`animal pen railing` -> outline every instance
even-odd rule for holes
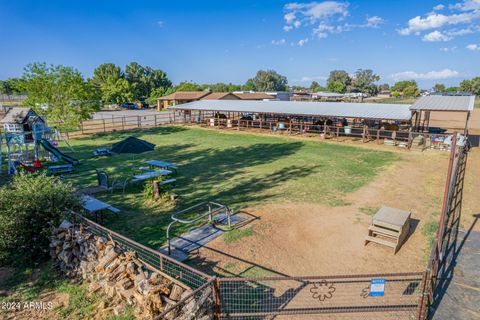
[[[456,242],[460,219],[464,176],[469,146],[458,146],[455,133],[453,139],[438,232],[427,270],[423,272],[387,274],[346,275],[298,277],[228,278],[218,278],[206,274],[157,251],[140,244],[75,213],[69,213],[68,218],[75,225],[79,224],[97,234],[110,238],[125,249],[136,251],[138,257],[150,267],[178,280],[193,289],[191,293],[164,311],[157,319],[175,319],[176,311],[188,305],[207,308],[212,319],[241,319],[278,318],[290,319],[301,318],[336,319],[427,319],[430,307],[435,304],[451,278],[457,249]],[[384,279],[385,285],[383,296],[370,296],[370,288],[372,279]]]
[[[441,295],[446,289],[453,275],[453,271],[455,264],[455,260],[458,253],[457,242],[458,232],[460,225],[464,179],[469,148],[468,140],[465,145],[458,145],[456,135],[454,135],[451,152],[447,176],[439,225],[427,268],[423,277],[422,284],[422,297],[420,303],[418,319],[427,319],[431,307],[435,307],[438,302]]]
[[[82,121],[76,130],[64,130],[67,136],[71,137],[101,133],[108,133],[118,131],[123,131],[137,129],[146,129],[165,125],[186,124],[184,123],[198,122],[205,117],[213,115],[209,113],[198,114],[200,113],[194,113],[188,117],[184,114],[177,111],[165,111],[156,113],[131,116],[113,116],[100,119],[94,119]],[[64,127],[60,124],[56,124],[60,127]]]
[[[344,127],[324,125],[317,125],[300,122],[284,122],[276,120],[234,120],[218,118],[213,118],[213,112],[194,112],[187,114],[177,111],[165,111],[159,113],[137,116],[115,116],[83,121],[79,126],[78,130],[72,131],[65,130],[66,137],[71,137],[101,133],[106,133],[138,129],[145,129],[167,125],[184,124],[199,124],[205,126],[212,126],[218,128],[243,130],[250,129],[269,131],[284,132],[289,134],[316,135],[320,137],[338,140],[343,137],[347,137],[368,142],[374,141],[378,144],[388,142],[393,145],[424,150],[428,148],[444,148],[441,143],[449,134],[435,134],[412,132],[405,129],[399,131],[370,128],[361,124],[353,125],[348,130]]]
[[[388,130],[369,127],[360,123],[351,126],[345,127],[299,122],[284,122],[276,120],[236,120],[216,118],[214,120],[202,118],[205,120],[201,124],[205,126],[227,129],[240,130],[251,129],[267,131],[283,132],[288,134],[307,135],[316,135],[324,139],[334,139],[338,140],[343,137],[347,137],[367,142],[375,141],[378,144],[383,143],[402,147],[419,149],[423,150],[429,148],[447,148],[441,144],[451,134],[434,134],[419,132],[412,132],[405,127],[403,130]]]
[[[208,308],[212,318],[238,319],[243,318],[253,319],[273,317],[274,316],[291,318],[297,316],[327,318],[334,315],[335,319],[368,319],[377,318],[400,319],[415,319],[421,292],[419,288],[422,280],[422,273],[376,274],[329,276],[297,277],[232,278],[219,278],[211,276],[173,259],[157,251],[144,246],[94,222],[79,214],[71,212],[66,217],[75,225],[80,225],[94,233],[113,240],[122,248],[135,251],[139,259],[150,267],[182,282],[193,290],[190,294],[168,308],[157,319],[174,319],[177,311],[195,300],[193,305]],[[380,297],[369,296],[371,279],[381,278],[385,280],[385,295]]]

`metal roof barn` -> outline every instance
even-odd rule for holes
[[[473,95],[447,96],[449,95],[431,95],[419,98],[411,107],[411,111],[461,111],[465,112],[472,111],[474,107],[475,96]]]
[[[394,104],[360,103],[334,102],[306,102],[284,101],[251,101],[229,100],[200,100],[171,107],[172,109],[179,110],[216,111],[217,112],[234,112],[268,114],[275,114],[291,116],[311,116],[355,118],[385,120],[409,121],[411,117],[410,105]]]

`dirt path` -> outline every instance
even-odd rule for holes
[[[356,192],[346,196],[346,200],[353,205],[341,207],[330,207],[312,203],[284,203],[264,206],[245,210],[259,218],[250,224],[256,234],[228,244],[220,237],[210,243],[207,248],[201,248],[197,262],[203,262],[204,268],[231,275],[254,276],[266,274],[257,267],[289,275],[315,275],[365,273],[378,273],[420,271],[425,267],[427,251],[427,241],[420,231],[426,223],[437,220],[440,211],[448,158],[448,152],[409,152],[402,154],[402,160],[385,169],[376,179]],[[371,212],[384,205],[412,211],[413,225],[410,237],[395,256],[390,248],[374,244],[364,245],[364,240],[371,217]]]

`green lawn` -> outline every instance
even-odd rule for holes
[[[120,192],[99,194],[98,197],[123,210],[118,216],[107,215],[104,223],[109,227],[144,244],[156,248],[164,243],[166,227],[170,221],[170,213],[204,200],[212,200],[228,205],[235,210],[280,201],[316,202],[333,206],[346,205],[344,196],[348,193],[356,190],[372,179],[380,169],[398,159],[398,155],[388,152],[373,151],[362,148],[311,141],[302,141],[279,137],[272,137],[239,133],[225,133],[213,130],[175,126],[125,133],[116,133],[98,136],[91,136],[70,141],[76,152],[70,154],[82,161],[80,168],[94,167],[106,171],[112,176],[130,177],[145,160],[152,159],[170,161],[179,167],[177,186],[174,190],[180,197],[176,204],[171,206],[145,204],[141,188],[129,188],[125,195]],[[92,151],[98,147],[106,147],[130,135],[133,135],[158,145],[154,151],[134,156],[125,154],[99,158],[92,158]],[[177,233],[186,230],[179,227]]]

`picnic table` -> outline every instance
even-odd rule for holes
[[[95,213],[96,217],[96,221],[97,219],[97,213],[100,211],[104,210],[108,210],[114,213],[118,213],[120,210],[114,207],[109,204],[99,200],[93,196],[85,195],[82,198],[82,207],[89,213]]]
[[[155,167],[156,168],[174,170],[176,173],[178,168],[176,166],[169,162],[156,160],[150,160],[145,162],[145,163],[151,167]]]
[[[136,175],[134,175],[132,180],[130,181],[135,182],[142,181],[150,179],[154,177],[162,176],[164,175],[168,175],[172,173],[172,171],[168,170],[157,170],[149,172],[148,172]]]

